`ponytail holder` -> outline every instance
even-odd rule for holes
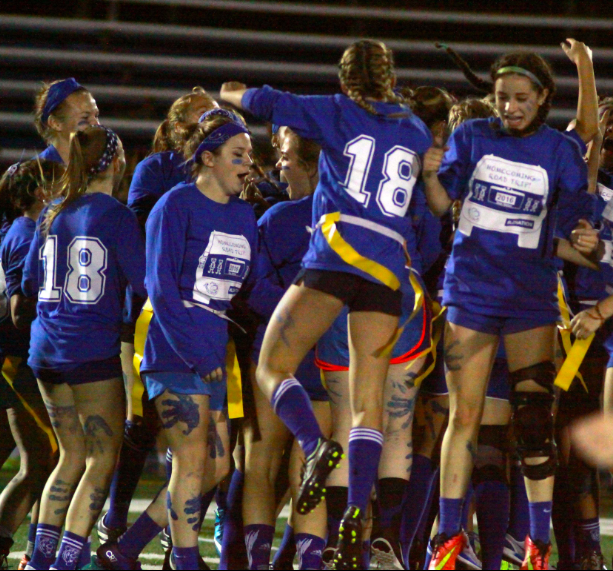
[[[536,75],[531,72],[530,71],[518,66],[509,66],[499,69],[495,74],[497,78],[504,74],[508,74],[512,73],[522,75],[528,78],[542,89],[544,89],[542,82],[538,79]]]
[[[73,78],[68,78],[68,79],[55,83],[49,88],[46,101],[43,110],[41,119],[43,124],[47,124],[48,119],[51,113],[73,93],[84,88]]]
[[[101,126],[96,128],[102,128],[106,133],[106,145],[103,153],[97,164],[90,168],[89,175],[92,177],[107,170],[116,154],[119,142],[119,139],[115,132],[105,127]]]

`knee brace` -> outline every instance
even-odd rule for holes
[[[512,421],[517,451],[522,463],[522,471],[525,477],[532,480],[543,480],[554,475],[557,465],[557,450],[554,437],[554,422],[552,409],[554,402],[553,385],[556,374],[554,363],[546,361],[514,372],[509,375],[513,391],[510,400],[513,409]],[[518,383],[532,380],[548,392],[536,392],[514,391]],[[528,465],[525,459],[547,457],[544,463],[536,465]]]
[[[508,426],[490,425],[480,427],[477,450],[474,463],[474,468],[472,478],[472,482],[475,487],[482,483],[489,481],[496,481],[508,484],[506,473],[507,440]]]
[[[151,432],[146,425],[136,423],[126,420],[124,430],[124,443],[133,450],[141,452],[148,452],[154,448],[156,440],[156,434]]]

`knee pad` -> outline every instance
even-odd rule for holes
[[[489,425],[480,427],[477,450],[474,462],[474,468],[472,478],[472,482],[475,487],[480,484],[489,481],[495,481],[508,484],[506,473],[507,441],[508,426]]]
[[[151,432],[146,426],[126,420],[124,430],[124,443],[129,447],[136,451],[143,452],[148,452],[154,448],[156,440],[156,434]]]

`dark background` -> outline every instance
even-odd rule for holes
[[[401,85],[443,85],[459,97],[476,94],[444,53],[434,47],[434,41],[444,41],[457,48],[478,73],[485,74],[498,55],[513,49],[534,49],[550,61],[558,78],[558,92],[549,123],[563,129],[575,113],[577,102],[576,70],[558,45],[568,36],[579,39],[592,46],[600,94],[613,96],[613,7],[609,1],[583,0],[479,2],[452,0],[426,2],[389,0],[383,4],[361,0],[312,1],[269,0],[257,11],[246,9],[262,3],[257,0],[139,0],[0,0],[0,168],[18,160],[20,156],[44,147],[30,124],[33,95],[41,81],[73,76],[92,90],[100,108],[102,122],[119,131],[133,163],[148,152],[152,136],[172,101],[198,84],[215,94],[224,80],[240,80],[254,86],[265,84],[302,93],[335,93],[338,89],[336,66],[345,46],[358,37],[374,37],[386,41],[394,50]],[[326,6],[346,9],[342,16],[330,13]],[[264,126],[255,125],[254,131],[260,139],[266,134]],[[324,8],[323,13],[311,14],[308,8]],[[290,6],[291,12],[279,13],[277,8]],[[192,4],[188,6],[171,5],[176,1]],[[375,11],[361,14],[364,7]]]

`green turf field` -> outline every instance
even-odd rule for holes
[[[613,554],[613,518],[613,496],[613,492],[603,487],[601,517],[608,521],[603,522],[603,532],[602,545],[607,568]],[[217,569],[219,561],[213,542],[214,515],[212,509],[210,509],[200,534],[200,552],[209,566],[213,569]],[[140,557],[143,569],[161,569],[163,558],[163,552],[157,539],[155,539]],[[12,555],[9,561],[10,569],[16,569],[26,547],[27,537],[27,520],[21,527],[15,537],[15,542]],[[142,479],[135,495],[137,499],[147,500],[153,498],[162,484],[162,479],[150,476]],[[13,475],[17,465],[15,461],[9,461],[0,474],[0,489],[2,489]],[[287,520],[283,516],[277,520],[276,537],[273,549],[280,543]],[[93,551],[100,545],[94,530],[93,535]],[[138,513],[130,513],[129,521],[131,523],[138,517]],[[557,551],[554,543],[554,555],[552,559],[553,565],[557,563]]]

